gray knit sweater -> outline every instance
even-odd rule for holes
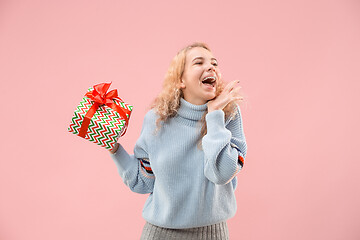
[[[197,141],[200,136],[200,127],[198,121],[207,109],[207,104],[201,105],[194,105],[181,98],[181,104],[176,116],[163,123],[159,132],[155,134],[157,115],[153,108],[145,116],[140,136],[135,145],[134,154],[130,156],[121,145],[116,153],[111,155],[125,184],[134,192],[145,194],[150,193],[143,209],[143,218],[150,223],[164,228],[190,228],[210,225],[224,221],[234,216],[237,208],[234,192],[237,184],[236,174],[242,169],[247,149],[242,123],[240,108],[237,106],[237,115],[232,119],[225,121],[223,110],[217,110],[206,114],[207,133],[202,140],[202,150],[197,147]]]

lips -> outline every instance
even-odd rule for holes
[[[216,77],[214,76],[206,76],[202,81],[202,82],[204,85],[208,85],[214,87],[216,83]]]

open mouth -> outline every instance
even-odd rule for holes
[[[202,83],[205,85],[212,86],[213,88],[216,84],[216,77],[206,77],[206,79],[205,77],[203,81],[202,79]]]

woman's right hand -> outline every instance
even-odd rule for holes
[[[115,154],[119,147],[119,143],[116,142],[114,148],[111,150],[109,150],[111,154]]]

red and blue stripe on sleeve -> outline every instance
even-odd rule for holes
[[[154,176],[153,172],[151,168],[149,159],[143,158],[138,159],[140,160],[141,167],[141,171],[144,176],[148,178],[154,178]]]
[[[240,164],[241,168],[243,167],[244,163],[244,159],[243,155],[240,150],[235,144],[231,143],[230,145],[238,151],[238,163]]]

